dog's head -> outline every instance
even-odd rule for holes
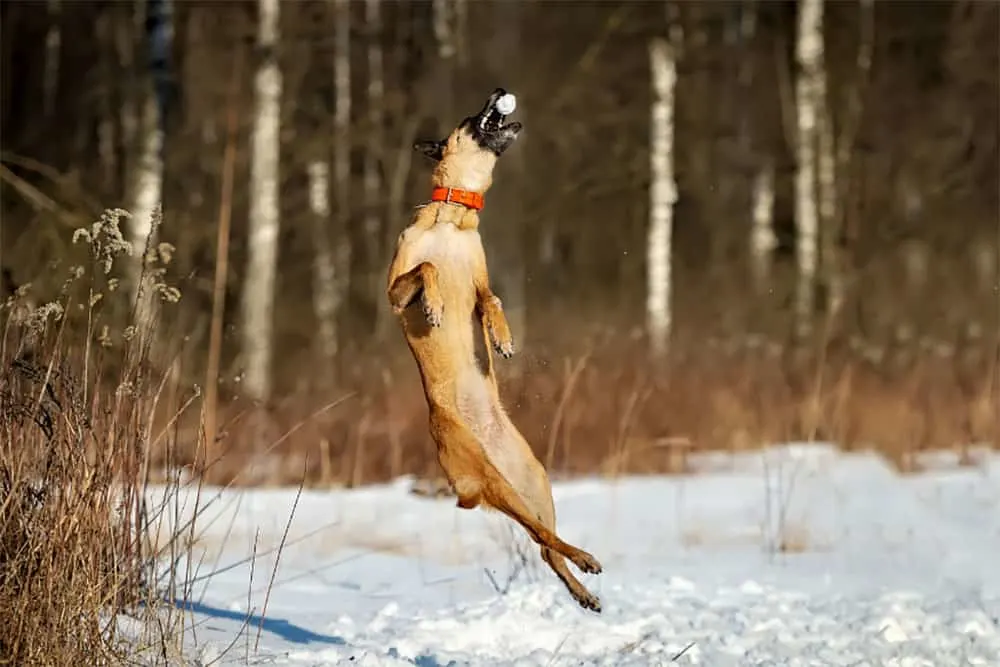
[[[437,186],[457,188],[484,193],[491,183],[492,172],[497,160],[516,140],[523,126],[517,121],[503,124],[507,116],[497,109],[497,101],[508,93],[503,89],[498,87],[490,96],[481,111],[462,120],[454,130],[443,140],[417,141],[413,148],[438,163],[433,180]]]

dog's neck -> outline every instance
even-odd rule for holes
[[[427,227],[451,224],[461,231],[478,229],[479,217],[477,210],[458,204],[439,201],[431,201],[421,206],[421,210],[418,215],[423,218]]]
[[[482,193],[458,188],[444,187],[433,187],[431,195],[431,201],[457,205],[477,211],[482,210],[486,201]]]
[[[420,207],[430,215],[425,219],[430,225],[441,224],[452,224],[460,230],[473,230],[479,227],[479,212],[485,204],[483,193],[454,187],[444,187],[433,181],[430,201]]]
[[[431,178],[432,186],[462,190],[484,195],[491,186],[493,170],[496,162],[495,156],[478,154],[473,156],[466,155],[446,156],[436,165]]]

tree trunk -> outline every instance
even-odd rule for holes
[[[818,51],[816,55],[815,97],[818,116],[817,139],[818,149],[817,192],[820,235],[822,240],[820,257],[823,269],[826,292],[826,308],[829,315],[837,312],[843,300],[843,286],[840,268],[838,245],[838,210],[836,198],[838,177],[835,153],[836,145],[833,120],[833,106],[829,96],[821,15],[819,29],[820,33]]]
[[[153,216],[162,216],[164,137],[163,108],[156,94],[156,74],[153,70],[153,63],[157,61],[156,49],[167,46],[168,41],[160,45],[154,38],[154,32],[163,28],[158,22],[171,20],[170,14],[162,11],[153,12],[150,1],[144,3],[144,23],[148,26],[145,36],[147,58],[142,59],[143,66],[136,79],[138,84],[137,99],[138,121],[134,137],[137,159],[133,171],[130,231],[133,254],[131,284],[136,323],[145,334],[151,324],[155,305],[146,269],[147,249],[155,248],[158,220]]]
[[[335,226],[335,239],[333,243],[334,289],[335,300],[333,316],[340,320],[341,305],[345,303],[350,287],[350,270],[352,249],[350,229],[351,203],[350,171],[351,149],[350,126],[351,112],[350,5],[348,0],[333,0],[334,18],[334,89],[335,101],[334,112],[333,179]]]
[[[739,43],[744,50],[739,64],[738,83],[740,90],[739,140],[742,154],[755,170],[751,191],[752,221],[749,242],[751,276],[755,291],[759,295],[767,294],[770,287],[772,259],[772,254],[777,244],[777,239],[774,230],[774,163],[770,157],[762,154],[755,146],[752,128],[751,111],[753,107],[753,41],[756,35],[758,5],[753,0],[742,3],[738,29]]]
[[[365,213],[364,230],[368,244],[369,276],[368,290],[375,305],[375,330],[378,335],[387,329],[385,320],[390,319],[391,311],[384,304],[384,276],[385,264],[389,259],[382,240],[387,238],[384,193],[382,187],[382,170],[385,159],[384,132],[384,95],[381,0],[366,0],[365,9],[368,75],[367,96],[367,149],[365,153],[363,182]]]
[[[650,198],[650,217],[647,246],[647,323],[651,349],[654,356],[661,357],[667,352],[671,326],[671,255],[673,206],[677,199],[677,192],[673,166],[674,112],[674,98],[677,75],[674,46],[664,38],[654,38],[649,47],[653,98],[650,117],[651,125],[650,164],[651,181]]]
[[[262,54],[255,76],[255,115],[253,128],[249,218],[248,261],[244,284],[243,305],[243,353],[245,362],[244,391],[253,400],[266,401],[271,395],[271,379],[273,308],[280,224],[279,196],[280,114],[282,78],[277,59],[279,36],[279,0],[259,0],[258,46]]]
[[[147,79],[141,91],[141,113],[137,136],[138,161],[133,173],[132,201],[130,227],[133,252],[131,288],[136,310],[137,323],[145,324],[150,314],[149,288],[145,283],[146,253],[147,247],[154,247],[154,212],[162,200],[163,163],[162,159],[163,135],[158,116],[158,105],[152,89],[152,83]]]
[[[817,88],[822,66],[822,44],[823,0],[800,0],[796,52],[799,69],[796,83],[797,125],[797,172],[795,184],[795,220],[797,235],[798,280],[795,303],[795,320],[797,332],[802,336],[811,332],[814,304],[818,249],[818,211],[816,194]]]
[[[309,198],[313,221],[314,242],[313,293],[315,314],[318,326],[319,351],[326,372],[318,374],[322,378],[329,378],[334,370],[336,357],[338,352],[338,334],[336,318],[338,303],[334,259],[327,231],[330,224],[330,203],[329,199],[330,177],[330,168],[327,160],[317,159],[308,164]]]
[[[774,228],[774,165],[770,159],[762,159],[753,185],[752,205],[753,222],[750,242],[753,280],[756,292],[760,295],[766,294],[770,286],[771,263],[772,253],[777,244]]]

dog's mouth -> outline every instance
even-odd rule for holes
[[[479,144],[499,156],[510,146],[517,137],[522,128],[522,123],[515,121],[504,124],[509,114],[502,113],[498,108],[498,101],[508,94],[503,88],[497,88],[490,96],[482,110],[475,116],[470,117],[466,120],[473,135]]]

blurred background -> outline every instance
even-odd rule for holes
[[[191,462],[202,423],[221,223],[227,240],[218,383],[218,460],[212,478],[248,484],[296,481],[356,485],[406,473],[438,476],[416,367],[384,297],[386,272],[397,235],[429,193],[430,164],[410,148],[416,139],[440,139],[500,85],[517,95],[522,138],[500,159],[481,219],[492,280],[512,323],[518,355],[496,363],[509,413],[554,475],[681,471],[691,449],[741,450],[777,441],[823,439],[851,448],[875,447],[907,470],[915,451],[1000,443],[1000,152],[1000,3],[967,1],[818,1],[272,0],[8,0],[0,4],[2,85],[0,129],[0,254],[7,295],[20,288],[38,303],[63,298],[68,271],[88,254],[72,236],[111,207],[129,210],[120,231],[141,257],[150,231],[160,268],[153,278],[178,290],[180,299],[160,298],[146,361],[165,378],[155,424],[176,429],[179,463]],[[672,108],[671,179],[677,183],[668,253],[650,253],[652,104]],[[803,282],[801,155],[803,89],[814,93],[817,264]],[[64,335],[81,346],[102,342],[109,379],[126,336],[129,308],[109,293],[97,307],[108,331],[70,313]],[[655,355],[650,341],[649,256],[669,264],[669,346]],[[677,76],[668,99],[657,91],[652,43],[661,43]],[[805,43],[803,9],[822,10],[819,42]],[[105,277],[133,287],[139,271],[123,260]]]

